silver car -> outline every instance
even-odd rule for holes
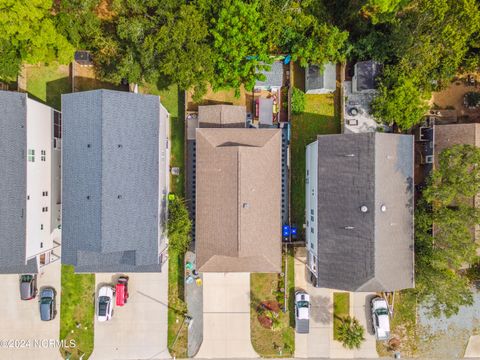
[[[372,320],[375,336],[378,341],[384,341],[390,339],[390,330],[389,313],[388,304],[386,300],[380,297],[374,297],[371,302]]]
[[[42,321],[49,321],[54,319],[56,311],[55,310],[55,291],[52,287],[48,287],[41,290],[39,302],[40,306],[40,316]]]

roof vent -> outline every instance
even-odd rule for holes
[[[345,154],[344,157],[355,157],[355,154]]]
[[[364,205],[362,206],[361,206],[360,210],[362,210],[360,211],[364,213],[368,212],[368,207]]]
[[[385,204],[382,204],[380,208],[382,212],[386,212],[387,210],[387,208]]]
[[[355,228],[352,226],[345,226],[344,229],[347,230],[352,230]]]
[[[89,194],[88,196],[87,194],[86,199],[89,200],[90,198]]]
[[[120,199],[123,197],[120,195],[118,195],[117,198]]]
[[[122,144],[118,144],[118,148],[122,148],[124,146]]]
[[[91,146],[91,144],[87,144],[87,148],[90,148]]]
[[[248,209],[249,208],[249,204],[247,203],[243,203],[243,207],[244,209]]]

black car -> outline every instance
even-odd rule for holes
[[[20,294],[21,300],[29,300],[35,298],[37,292],[36,285],[36,276],[30,274],[20,275]]]
[[[52,287],[48,287],[41,290],[39,304],[40,302],[40,316],[42,321],[49,321],[55,318],[55,291]]]

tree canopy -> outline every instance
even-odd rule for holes
[[[18,74],[22,61],[33,64],[50,61],[57,59],[62,63],[70,63],[74,49],[63,35],[58,32],[55,26],[51,12],[52,3],[48,0],[2,0],[0,6],[0,78],[13,78]]]
[[[457,145],[445,150],[441,154],[438,168],[434,170],[430,177],[427,187],[423,191],[423,197],[417,207],[415,218],[416,280],[416,290],[420,300],[429,310],[431,315],[438,316],[442,314],[449,316],[456,314],[462,305],[471,305],[473,301],[470,281],[465,275],[464,269],[478,262],[476,251],[477,246],[472,237],[472,230],[475,225],[480,223],[480,209],[474,208],[472,198],[480,191],[479,171],[480,149],[470,145]]]

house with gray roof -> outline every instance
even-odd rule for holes
[[[36,273],[43,267],[59,259],[58,249],[61,241],[60,226],[60,149],[61,135],[59,129],[61,120],[60,113],[48,106],[29,98],[27,94],[18,92],[0,91],[0,173],[0,190],[3,195],[0,199],[0,273],[9,274]]]
[[[305,93],[310,94],[322,94],[331,93],[336,90],[336,65],[332,63],[328,63],[321,66],[312,64],[308,66],[305,70]]]
[[[414,194],[413,175],[414,163],[413,136],[373,132],[358,134],[323,135],[307,146],[306,189],[306,225],[307,267],[315,279],[316,286],[348,291],[369,292],[385,292],[414,287],[414,207],[413,200]]]
[[[195,241],[197,269],[201,272],[281,272],[281,203],[282,199],[281,176],[281,150],[282,136],[280,129],[225,129],[197,128],[196,133],[196,190]]]
[[[76,272],[85,273],[108,272],[160,272],[162,267],[162,256],[166,246],[165,242],[166,204],[169,187],[169,148],[168,144],[169,128],[169,115],[157,96],[105,90],[82,92],[62,95],[63,125],[63,201],[62,210],[63,224],[62,263],[74,265]]]

